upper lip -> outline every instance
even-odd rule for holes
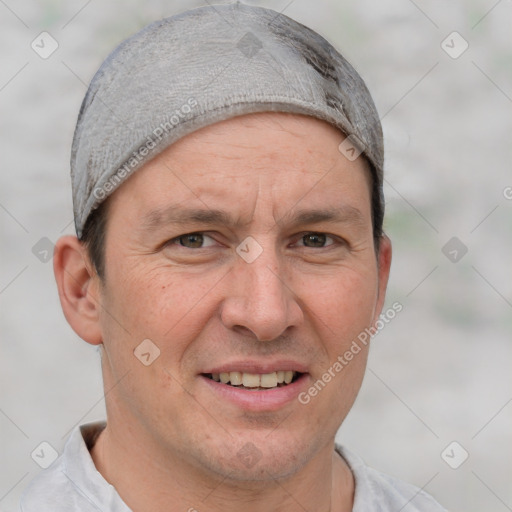
[[[283,360],[269,361],[243,360],[227,362],[214,366],[200,373],[226,373],[238,371],[243,373],[266,374],[281,371],[295,371],[301,373],[307,373],[307,366],[299,362],[288,359],[281,359]]]

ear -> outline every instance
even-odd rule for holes
[[[383,235],[380,241],[378,257],[378,294],[377,301],[373,323],[377,322],[382,311],[384,304],[389,276],[392,257],[392,249],[391,240],[385,235]]]
[[[66,319],[75,332],[84,340],[90,344],[97,345],[102,344],[102,337],[99,320],[100,316],[100,296],[99,291],[100,283],[99,278],[93,268],[83,244],[74,236],[64,236],[58,240],[55,248],[53,262],[58,291],[62,309]]]

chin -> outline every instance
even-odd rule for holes
[[[309,439],[301,441],[290,435],[285,439],[276,436],[275,439],[271,439],[272,433],[265,432],[260,434],[252,432],[249,434],[229,437],[227,442],[219,443],[214,446],[203,446],[201,452],[201,465],[217,475],[243,485],[243,482],[269,482],[290,477],[302,468],[316,453],[319,448],[316,442]]]

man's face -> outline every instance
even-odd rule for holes
[[[353,404],[363,377],[368,350],[364,348],[306,404],[298,399],[348,350],[355,338],[376,320],[382,307],[388,269],[387,262],[379,267],[373,244],[369,175],[363,158],[350,162],[337,149],[344,136],[325,122],[304,116],[269,113],[239,117],[203,129],[178,141],[138,171],[111,196],[105,249],[106,273],[104,284],[95,283],[102,307],[100,321],[105,351],[103,365],[110,427],[130,433],[165,460],[173,457],[195,469],[242,479],[262,479],[290,474],[332,443],[335,433]],[[229,372],[234,384],[240,379],[254,389],[216,381],[216,374]],[[274,386],[284,371],[297,371],[293,383]],[[161,354],[153,361],[157,346]]]

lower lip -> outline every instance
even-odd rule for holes
[[[309,374],[301,374],[295,381],[287,385],[266,390],[250,390],[221,383],[213,380],[203,375],[199,376],[206,385],[217,395],[222,399],[228,401],[245,410],[258,412],[279,410],[294,400],[298,400],[299,393],[307,388],[309,378]]]

